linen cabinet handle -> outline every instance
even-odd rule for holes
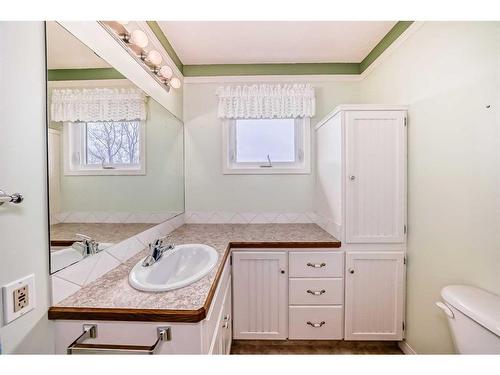
[[[321,268],[326,266],[326,263],[322,262],[324,263],[312,263],[308,262],[307,265],[307,266],[315,268]]]
[[[319,291],[313,291],[309,289],[308,291],[307,289],[307,293],[317,296],[319,296],[327,292],[323,289]]]
[[[112,344],[92,344],[82,343],[89,338],[97,338],[97,325],[93,324],[83,324],[83,333],[71,344],[67,347],[67,354],[145,354],[152,355],[158,351],[163,341],[171,341],[171,327],[157,327],[157,339],[152,346]]]
[[[315,328],[319,328],[323,326],[323,325],[327,323],[324,321],[322,321],[318,323],[312,323],[311,321],[307,321],[307,324]]]

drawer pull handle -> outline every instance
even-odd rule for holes
[[[307,263],[307,266],[315,268],[321,268],[326,266],[326,263],[309,263],[311,262]]]
[[[307,293],[317,296],[319,296],[327,292],[325,291],[327,290],[321,289],[323,290],[317,291],[307,290]]]
[[[323,325],[327,323],[324,321],[319,322],[321,323],[312,323],[311,321],[307,321],[307,324],[315,328],[319,328],[323,326]]]
[[[230,314],[226,314],[223,319],[223,321],[225,321],[226,322],[230,320]]]

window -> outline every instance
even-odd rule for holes
[[[309,148],[309,119],[246,119],[226,120],[224,124],[224,150],[223,173],[228,174],[279,174],[310,173]]]
[[[70,175],[124,175],[145,174],[145,136],[144,125],[140,120],[135,121],[110,121],[88,122],[69,122],[64,124],[65,140],[64,154],[65,160],[65,174]]]

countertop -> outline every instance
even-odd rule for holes
[[[50,235],[51,241],[81,241],[76,235],[77,233],[86,235],[91,237],[98,242],[106,242],[117,243],[122,241],[146,230],[156,225],[157,224],[137,223],[59,223],[50,226]]]
[[[176,244],[201,243],[214,247],[219,254],[218,262],[209,275],[186,287],[172,291],[155,293],[142,292],[134,289],[128,284],[128,274],[132,267],[147,255],[145,249],[121,265],[62,301],[49,310],[49,319],[84,319],[160,321],[199,321],[203,319],[208,310],[225,262],[232,248],[339,248],[341,242],[315,224],[186,224],[171,233],[171,241]],[[119,319],[119,313],[124,315]]]

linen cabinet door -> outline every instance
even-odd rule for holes
[[[403,252],[347,252],[346,257],[345,300],[345,340],[401,340],[403,336],[404,294],[404,281],[405,269]]]
[[[233,252],[233,338],[238,339],[286,339],[288,334],[288,297],[287,252],[243,252]]]
[[[406,140],[405,111],[347,111],[346,116],[346,161],[345,194],[345,235],[346,243],[401,243],[405,241],[406,195]]]

